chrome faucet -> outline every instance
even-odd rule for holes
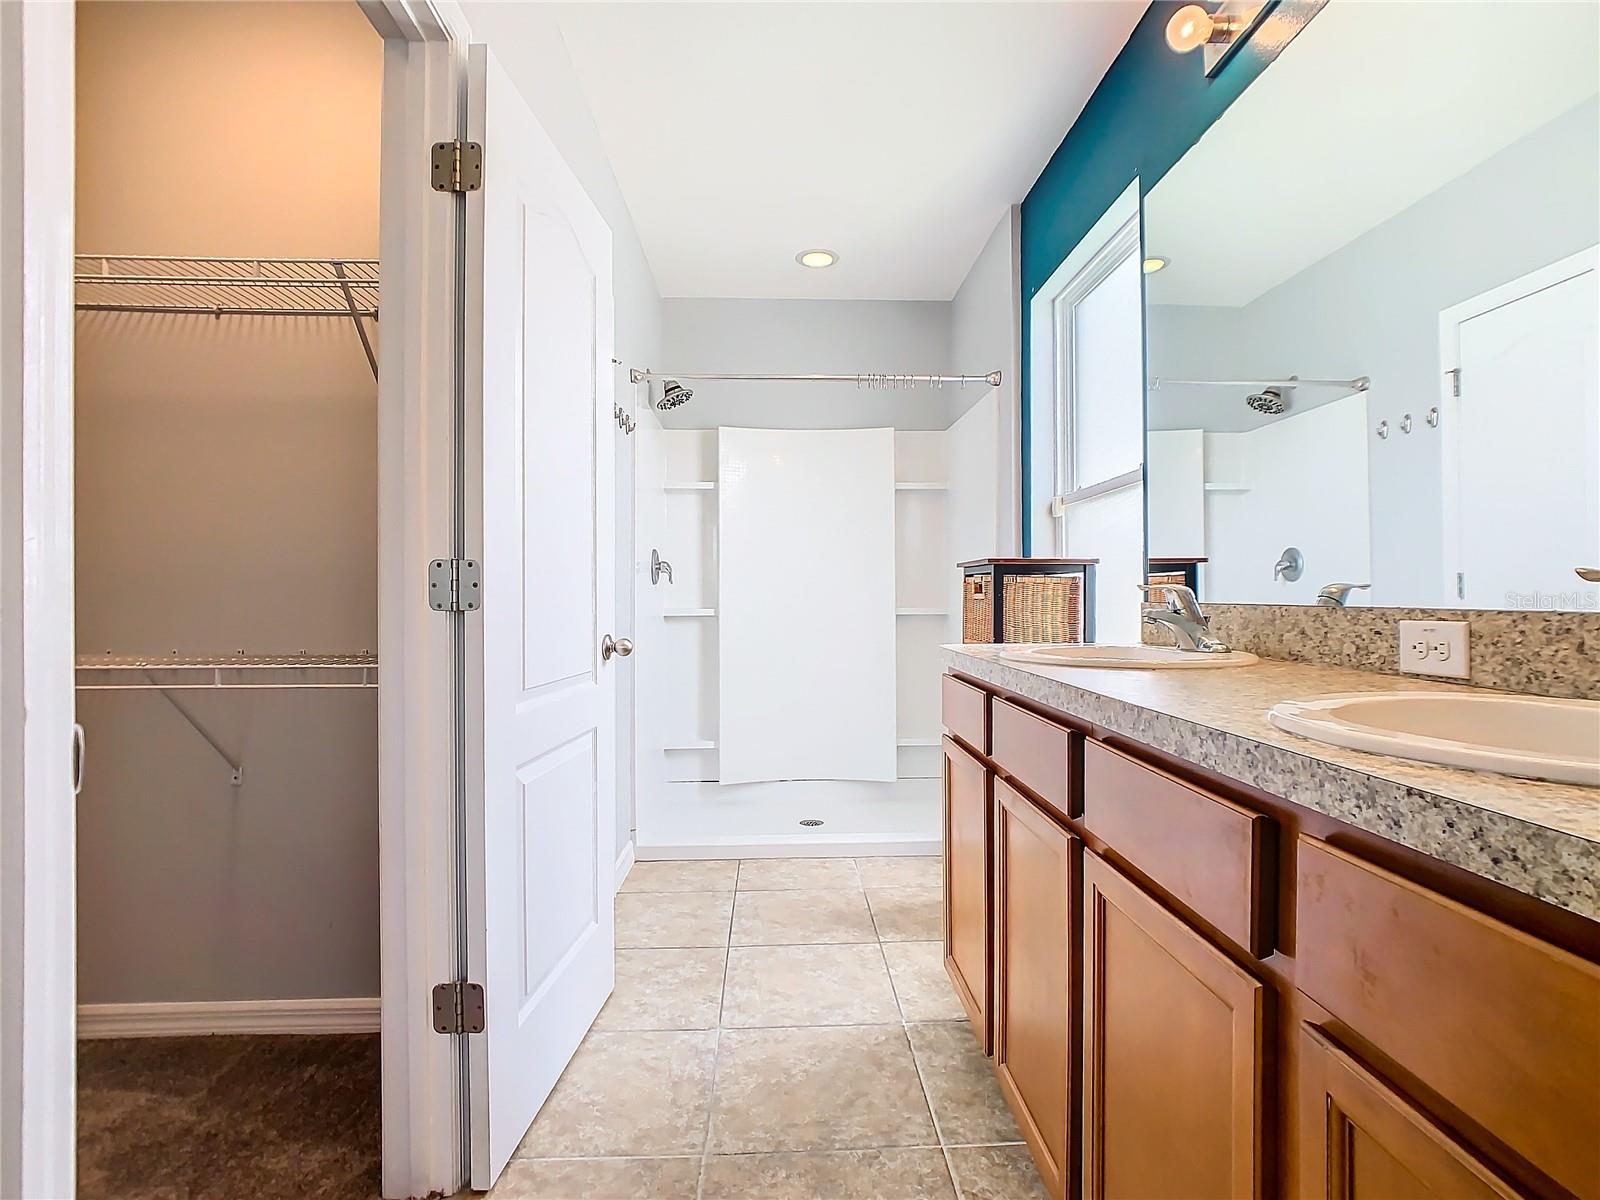
[[[1140,591],[1161,596],[1165,602],[1165,609],[1145,610],[1142,618],[1145,623],[1170,629],[1180,649],[1193,652],[1217,654],[1230,652],[1230,647],[1212,635],[1205,615],[1193,590],[1186,585],[1170,584],[1139,584]]]
[[[1371,587],[1371,583],[1330,583],[1319,590],[1315,602],[1318,606],[1331,607],[1343,607],[1347,604],[1349,593],[1354,590],[1365,590]]]

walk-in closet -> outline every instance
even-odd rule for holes
[[[375,1196],[378,1190],[377,349],[379,338],[378,200],[382,42],[355,3],[77,4],[76,618],[78,711],[87,753],[78,811],[79,1192],[80,1197]]]

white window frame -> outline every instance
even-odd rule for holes
[[[1055,518],[1058,549],[1065,550],[1065,516],[1069,506],[1104,496],[1143,483],[1143,464],[1108,479],[1080,480],[1076,460],[1076,431],[1077,409],[1074,332],[1076,308],[1131,257],[1138,257],[1141,247],[1139,215],[1129,216],[1053,298],[1051,316],[1054,339],[1053,401],[1055,409],[1056,457],[1056,494],[1051,501],[1051,515]]]

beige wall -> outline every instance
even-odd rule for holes
[[[77,619],[81,653],[352,652],[376,647],[376,387],[349,320],[80,314],[77,353]],[[180,698],[245,765],[241,789],[199,738],[156,693],[79,693],[91,765],[79,808],[80,1000],[89,1002],[375,996],[378,990],[376,743],[375,692],[180,693]],[[87,3],[78,5],[78,250],[86,253],[376,258],[381,42],[353,3]]]

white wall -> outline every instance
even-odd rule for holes
[[[487,42],[612,230],[617,357],[623,361],[617,376],[617,402],[644,408],[644,397],[626,383],[626,369],[659,361],[661,353],[661,299],[634,224],[557,23],[547,5],[468,1],[461,4],[474,40]],[[635,536],[635,511],[631,490],[639,452],[640,434],[628,436],[617,430],[617,636],[636,635],[635,584],[648,564],[649,544]],[[636,659],[624,659],[617,676],[618,742],[617,850],[623,851],[634,825],[634,758],[631,731],[639,664]]]
[[[952,548],[955,561],[991,556],[1014,556],[1020,552],[1020,227],[1020,209],[1014,206],[1002,217],[950,304],[951,361],[962,371],[1002,369],[1002,386],[987,394],[951,427]]]
[[[1239,310],[1155,305],[1147,311],[1150,373],[1155,376],[1228,378],[1296,373],[1316,377],[1371,376],[1368,440],[1372,511],[1383,517],[1372,545],[1373,603],[1383,605],[1448,605],[1454,599],[1442,593],[1441,434],[1420,419],[1439,398],[1438,318],[1442,309],[1600,242],[1600,175],[1594,170],[1596,145],[1600,143],[1600,101],[1589,101],[1534,132]],[[1265,421],[1247,412],[1241,390],[1162,388],[1150,394],[1151,428],[1246,429]],[[1414,432],[1378,441],[1370,429],[1383,419],[1395,430],[1406,412],[1413,414]],[[1303,389],[1295,395],[1296,410],[1336,400],[1338,392]],[[1240,600],[1222,590],[1212,569],[1212,599]],[[1324,498],[1305,492],[1300,503],[1321,504]]]

